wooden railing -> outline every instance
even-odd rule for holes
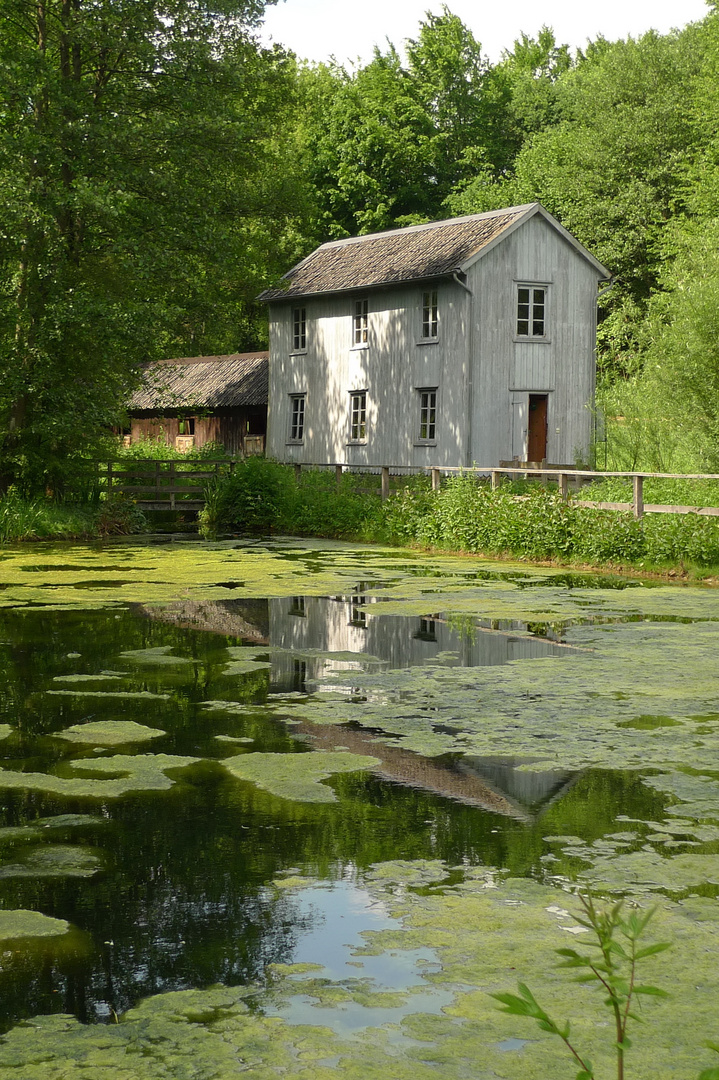
[[[434,491],[440,490],[442,475],[471,474],[489,478],[493,490],[498,487],[503,476],[519,476],[531,479],[556,481],[561,497],[568,501],[570,484],[578,490],[583,484],[606,478],[622,478],[632,480],[632,502],[608,502],[572,499],[572,505],[591,508],[624,511],[632,511],[637,519],[648,513],[697,514],[702,516],[719,517],[719,507],[702,507],[672,504],[650,504],[644,502],[644,481],[648,479],[703,480],[719,480],[719,474],[680,474],[649,472],[598,471],[578,468],[545,466],[537,464],[463,467],[368,465],[359,466],[335,463],[292,463],[298,479],[303,469],[335,469],[338,486],[344,472],[368,472],[381,475],[381,496],[383,501],[390,496],[390,478],[429,473]]]
[[[145,459],[98,462],[98,481],[108,494],[119,493],[132,496],[143,509],[170,510],[178,509],[199,510],[204,506],[204,493],[207,482],[218,478],[222,473],[233,470],[237,460],[231,458],[183,461],[176,459]]]

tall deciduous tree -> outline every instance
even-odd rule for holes
[[[0,0],[0,469],[4,481],[59,490],[70,465],[115,418],[140,361],[163,355],[225,350],[256,343],[250,300],[269,273],[266,251],[275,252],[282,263],[294,253],[296,187],[288,161],[291,149],[283,135],[295,80],[291,62],[280,52],[261,51],[251,37],[265,0]]]

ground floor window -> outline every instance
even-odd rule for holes
[[[290,438],[291,441],[299,442],[303,440],[304,436],[305,408],[305,394],[299,395],[291,395]]]
[[[419,441],[435,442],[436,436],[437,388],[423,388],[418,391],[420,408],[419,413]]]
[[[185,418],[180,418],[178,424],[178,434],[184,436],[195,436],[195,418]]]
[[[367,427],[366,421],[367,403],[367,391],[353,392],[350,396],[350,441],[362,441],[366,440]]]

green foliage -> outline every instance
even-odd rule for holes
[[[372,535],[380,518],[380,505],[376,493],[362,489],[362,485],[373,479],[345,474],[338,489],[334,474],[317,470],[304,471],[298,484],[291,467],[269,459],[250,457],[238,463],[233,471],[208,488],[206,504],[199,517],[201,534],[211,536],[223,531],[246,533],[288,533],[296,535],[313,535],[347,539]]]
[[[581,971],[578,981],[595,983],[606,996],[603,1003],[613,1014],[613,1039],[616,1052],[617,1080],[624,1080],[625,1053],[632,1045],[627,1033],[630,1020],[641,1020],[632,1010],[633,1000],[641,996],[666,997],[667,993],[658,987],[636,983],[636,967],[639,962],[669,948],[669,943],[655,943],[641,948],[638,944],[653,914],[652,910],[642,913],[633,911],[625,918],[623,900],[605,909],[598,908],[591,896],[580,896],[584,916],[576,916],[576,922],[594,935],[587,945],[593,952],[581,952],[567,947],[555,950],[564,959],[559,968]],[[580,1067],[576,1080],[594,1080],[595,1074],[591,1062],[581,1055],[570,1040],[570,1023],[557,1024],[542,1008],[526,985],[518,983],[520,994],[500,993],[491,995],[504,1005],[503,1011],[516,1016],[525,1016],[536,1020],[540,1029],[558,1037],[562,1040]]]
[[[26,499],[14,490],[0,498],[0,542],[6,543],[26,540],[49,539],[89,538],[111,535],[126,535],[144,531],[147,527],[147,521],[141,510],[129,499],[119,496],[94,505],[81,505],[65,504],[46,498]]]
[[[164,437],[160,436],[156,438],[149,437],[133,442],[128,446],[114,447],[112,451],[108,456],[115,460],[124,462],[138,460],[138,461],[164,459],[181,461],[210,460],[223,459],[229,456],[221,443],[213,440],[185,451],[178,450],[174,445],[165,443]]]
[[[26,493],[64,489],[69,466],[116,421],[143,361],[170,355],[222,352],[259,345],[265,332],[253,300],[260,288],[293,259],[298,245],[301,177],[292,158],[295,69],[282,50],[261,50],[251,36],[264,7],[264,0],[225,0],[209,5],[188,0],[138,0],[131,4],[84,4],[53,0],[34,6],[19,0],[0,0],[0,72],[0,279],[0,482],[22,482]]]

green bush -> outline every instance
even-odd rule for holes
[[[239,462],[233,470],[207,486],[205,505],[199,516],[200,530],[204,536],[212,536],[223,530],[235,531],[245,534],[260,534],[280,531],[288,518],[293,496],[294,480],[291,469],[273,460],[254,455]]]
[[[118,496],[95,505],[73,505],[46,498],[26,499],[16,491],[12,490],[0,500],[0,542],[6,543],[29,540],[46,539],[85,539],[111,535],[126,535],[144,531],[147,527],[145,516],[132,500]]]

